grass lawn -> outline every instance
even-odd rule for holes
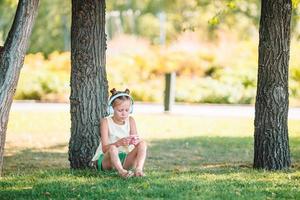
[[[91,170],[70,170],[67,156],[70,125],[69,113],[60,112],[11,112],[5,149],[4,168],[4,177],[0,178],[0,199],[300,199],[300,120],[289,120],[290,145],[293,165],[289,171],[271,172],[252,169],[253,151],[253,119],[245,118],[222,118],[170,115],[139,115],[135,116],[140,134],[148,141],[149,145],[146,167],[147,177],[122,180],[113,172],[104,174]]]

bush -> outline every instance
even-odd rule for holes
[[[221,82],[217,80],[213,79],[209,77],[200,79],[191,79],[187,77],[186,78],[178,78],[176,88],[176,100],[180,102],[205,103],[225,103],[234,104],[232,103],[246,104],[253,103],[254,101],[255,88],[245,88],[241,83],[237,83]],[[190,83],[193,82],[193,84]]]
[[[55,52],[49,56],[49,59],[45,59],[42,54],[31,54],[27,55],[25,59],[24,66],[21,72],[19,81],[15,96],[15,99],[22,100],[31,100],[54,101],[68,101],[69,91],[69,69],[70,71],[69,53],[59,53]]]
[[[227,55],[226,48],[218,50],[218,44],[215,46],[210,46],[198,40],[192,35],[187,34],[168,46],[162,47],[151,45],[149,41],[144,39],[131,36],[121,36],[113,40],[108,42],[107,60],[106,69],[110,88],[114,87],[120,89],[130,88],[133,96],[136,101],[158,102],[163,102],[164,88],[164,74],[175,71],[177,73],[176,84],[176,101],[180,102],[201,103],[234,103],[245,104],[254,103],[255,97],[257,77],[257,56],[254,52],[258,49],[251,43],[247,42],[240,44],[228,46],[232,52],[232,56]],[[70,72],[70,52],[54,52],[46,58],[41,54],[30,54],[26,56],[24,67],[21,73],[15,99],[32,99],[46,101],[63,101],[67,102],[70,92],[69,82]],[[291,57],[290,88],[290,97],[296,99],[300,97],[300,72],[299,67],[300,63],[295,59],[296,54],[292,53]],[[226,40],[226,44],[230,43]]]

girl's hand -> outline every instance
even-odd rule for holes
[[[141,140],[139,139],[135,139],[133,142],[132,140],[132,144],[135,146],[140,143]]]
[[[138,135],[131,135],[129,136],[130,138],[130,144],[134,145],[135,146],[141,141]]]
[[[125,137],[119,140],[115,143],[117,147],[122,146],[128,146],[130,141],[130,138],[129,137]]]

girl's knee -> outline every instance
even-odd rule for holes
[[[138,144],[138,148],[147,149],[147,143],[143,140]]]
[[[110,145],[109,149],[108,150],[109,153],[112,154],[117,154],[118,152],[118,148],[114,145]]]

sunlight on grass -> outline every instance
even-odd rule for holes
[[[208,117],[160,114],[144,115],[135,115],[139,134],[146,139],[156,139],[179,138],[198,136],[211,136],[246,137],[252,137],[254,125],[253,119],[249,118],[221,117]],[[32,146],[37,147],[51,146],[54,144],[68,142],[70,135],[70,114],[66,112],[18,112],[16,111],[11,113],[7,133],[7,143],[19,146],[23,144],[28,147]],[[296,137],[300,136],[300,120],[289,120],[289,133],[290,137]]]
[[[125,181],[115,176],[104,176],[94,171],[84,170],[86,171],[70,171],[64,170],[48,172],[44,171],[39,171],[30,175],[26,175],[22,178],[18,177],[11,177],[5,178],[0,181],[0,186],[2,189],[0,193],[4,199],[12,199],[20,197],[38,199],[43,198],[64,199],[68,199],[72,198],[79,199],[83,198],[88,199],[128,199],[126,198],[135,199],[147,198],[162,199],[196,199],[204,197],[200,199],[247,199],[251,196],[251,199],[296,199],[300,197],[299,189],[300,185],[299,180],[300,176],[300,172],[267,172],[258,170],[230,168],[216,168],[212,170],[172,171],[149,171],[148,177],[141,179],[135,178]]]
[[[300,199],[300,125],[299,120],[289,120],[290,147],[293,165],[289,171],[273,172],[252,169],[253,153],[253,119],[247,118],[201,117],[163,114],[135,115],[139,132],[149,142],[148,158],[146,164],[147,178],[133,178],[126,181],[119,178],[115,172],[101,173],[91,170],[70,170],[67,151],[70,132],[70,120],[69,113],[61,112],[30,112],[24,113],[15,111],[11,113],[7,133],[7,142],[5,147],[4,168],[4,177],[0,179],[0,193],[1,199],[142,199],[199,199],[250,199]]]

